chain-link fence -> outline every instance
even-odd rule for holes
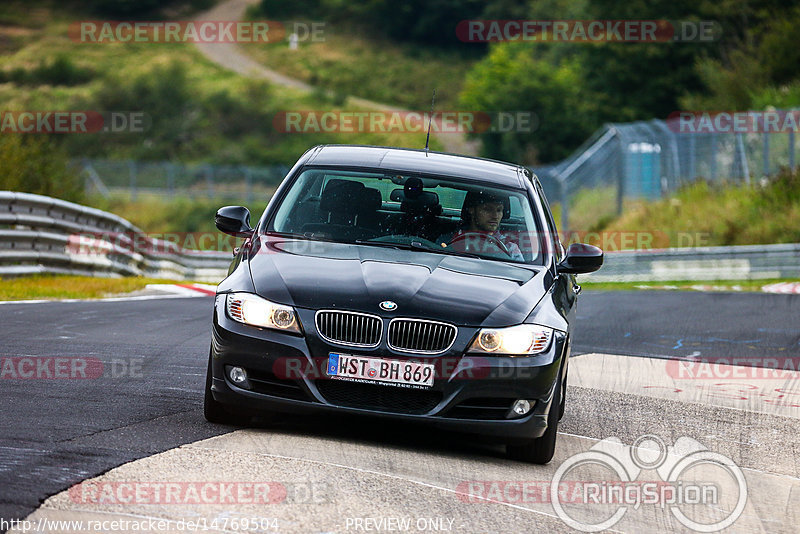
[[[611,216],[621,213],[626,199],[656,199],[673,192],[684,184],[700,179],[747,183],[774,175],[779,169],[797,167],[796,153],[800,152],[800,136],[795,133],[800,122],[800,111],[774,111],[779,121],[778,128],[764,127],[765,112],[749,112],[729,117],[730,133],[721,133],[720,121],[710,114],[707,123],[675,119],[608,124],[593,134],[572,156],[554,165],[532,168],[539,178],[549,199],[559,205],[562,231],[568,231],[571,211],[583,209],[575,203],[581,194],[594,206],[601,205]],[[81,160],[75,162],[86,175],[87,189],[105,196],[115,193],[124,194],[135,200],[140,194],[153,194],[164,197],[178,197],[227,199],[245,202],[270,196],[289,169],[282,165],[267,167],[105,160]],[[786,118],[792,118],[794,127],[786,127]]]
[[[258,199],[268,198],[290,169],[282,165],[263,167],[200,164],[192,165],[170,162],[151,162],[83,159],[73,162],[86,177],[87,191],[107,196],[114,194],[125,195],[134,200],[143,195],[154,195],[166,198],[197,198],[224,199],[248,202]]]
[[[598,131],[571,156],[558,164],[531,169],[539,176],[548,198],[560,205],[562,232],[569,229],[570,209],[576,209],[576,196],[591,190],[589,199],[597,203],[603,203],[610,214],[620,214],[626,199],[657,199],[674,191],[683,185],[699,179],[745,183],[771,176],[782,168],[797,168],[796,154],[800,151],[800,135],[796,135],[799,113],[794,111],[732,113],[726,121],[719,120],[718,115],[698,116],[691,118],[608,124]],[[770,128],[771,123],[763,124],[769,112],[777,120],[775,128]],[[720,133],[726,129],[732,133]]]

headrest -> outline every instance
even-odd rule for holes
[[[379,209],[382,204],[382,196],[378,189],[364,187],[364,183],[340,179],[333,179],[327,183],[320,199],[320,210],[340,214],[361,214],[373,212]]]
[[[365,187],[362,193],[363,199],[364,211],[368,212],[375,211],[381,208],[382,204],[382,197],[381,193],[378,189]]]
[[[407,179],[404,184],[404,194],[406,199],[415,199],[424,193],[424,184],[422,180],[418,177],[411,176]]]
[[[355,199],[360,197],[365,187],[363,183],[359,182],[340,179],[333,179],[327,183],[320,199],[320,210],[322,211],[338,213],[355,212],[353,205]]]
[[[403,189],[394,189],[390,195],[390,200],[396,202],[401,202],[404,206],[408,206],[412,209],[417,209],[419,210],[439,205],[439,196],[434,192],[429,192],[427,191],[419,193],[415,198],[407,198]]]

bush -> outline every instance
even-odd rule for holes
[[[516,43],[501,43],[492,47],[489,55],[474,66],[467,76],[461,95],[462,109],[490,112],[503,111],[532,111],[539,121],[532,133],[487,133],[481,135],[485,156],[510,161],[521,161],[531,164],[559,160],[569,155],[571,151],[590,135],[596,123],[594,103],[583,98],[582,67],[578,61],[569,58],[556,65],[536,57],[530,47]]]
[[[324,20],[334,23],[338,26],[357,28],[375,36],[388,37],[399,42],[412,42],[437,46],[456,46],[462,49],[462,43],[457,39],[455,29],[457,24],[463,20],[478,18],[487,6],[487,2],[480,0],[408,0],[404,2],[398,2],[394,0],[371,0],[367,2],[353,2],[349,0],[302,0],[291,2],[280,0],[262,0],[257,10],[251,11],[251,15],[259,15],[272,20],[276,19],[299,18],[307,20]],[[489,6],[498,2],[488,2]]]
[[[260,139],[261,151],[273,134],[272,129],[272,117],[268,113],[273,96],[269,84],[259,80],[245,80],[234,90],[226,88],[200,91],[192,81],[182,63],[172,62],[131,78],[109,77],[96,93],[84,99],[80,105],[85,108],[109,111],[144,112],[147,126],[145,132],[126,132],[77,136],[71,136],[66,140],[71,152],[88,157],[121,157],[146,160],[194,160],[236,162],[262,162],[261,158],[253,160],[244,154],[244,140],[253,135]]]
[[[138,147],[130,156],[145,159],[173,159],[183,152],[186,146],[197,133],[197,124],[202,114],[196,94],[192,90],[184,66],[176,61],[168,65],[157,67],[132,79],[115,76],[109,77],[98,91],[82,103],[84,108],[108,111],[145,112],[149,127],[147,131],[85,136],[71,136],[67,139],[71,153],[79,153],[89,157],[106,156],[113,147],[124,146]]]
[[[30,70],[18,67],[9,71],[0,72],[0,83],[10,82],[20,85],[36,86],[41,85],[64,86],[74,86],[88,83],[93,77],[93,72],[88,69],[75,65],[67,55],[59,55],[50,62],[42,60],[38,66]]]
[[[600,229],[607,232],[628,231],[651,231],[656,235],[671,236],[673,245],[677,244],[676,236],[680,233],[702,236],[708,245],[715,246],[800,242],[800,173],[784,169],[775,176],[756,185],[733,183],[698,181],[685,186],[670,197],[658,201],[642,203]]]
[[[83,201],[82,180],[77,172],[70,168],[68,159],[64,151],[51,140],[44,136],[4,134],[0,136],[0,169],[4,169],[0,176],[0,189],[40,194],[77,202]]]

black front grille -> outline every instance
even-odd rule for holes
[[[348,345],[364,347],[376,347],[380,342],[382,331],[382,322],[379,317],[355,312],[335,311],[324,310],[316,313],[315,320],[318,333],[326,340]]]
[[[389,329],[389,346],[394,349],[403,351],[432,354],[445,351],[453,345],[457,332],[456,327],[450,324],[424,320],[412,319],[395,319],[390,322]]]
[[[491,398],[474,398],[462,402],[449,410],[446,414],[446,417],[461,419],[470,419],[493,420],[506,419],[508,414],[515,399]]]
[[[424,414],[430,412],[442,399],[441,392],[400,387],[353,382],[333,379],[319,380],[315,383],[320,393],[329,403],[340,406],[406,414]]]
[[[248,378],[251,384],[251,390],[258,393],[289,399],[308,401],[312,400],[302,387],[295,380],[283,379],[279,378],[270,372],[248,370]]]

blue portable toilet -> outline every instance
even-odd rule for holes
[[[638,142],[628,144],[625,156],[625,196],[652,199],[658,199],[661,195],[660,162],[661,145],[654,143]]]

